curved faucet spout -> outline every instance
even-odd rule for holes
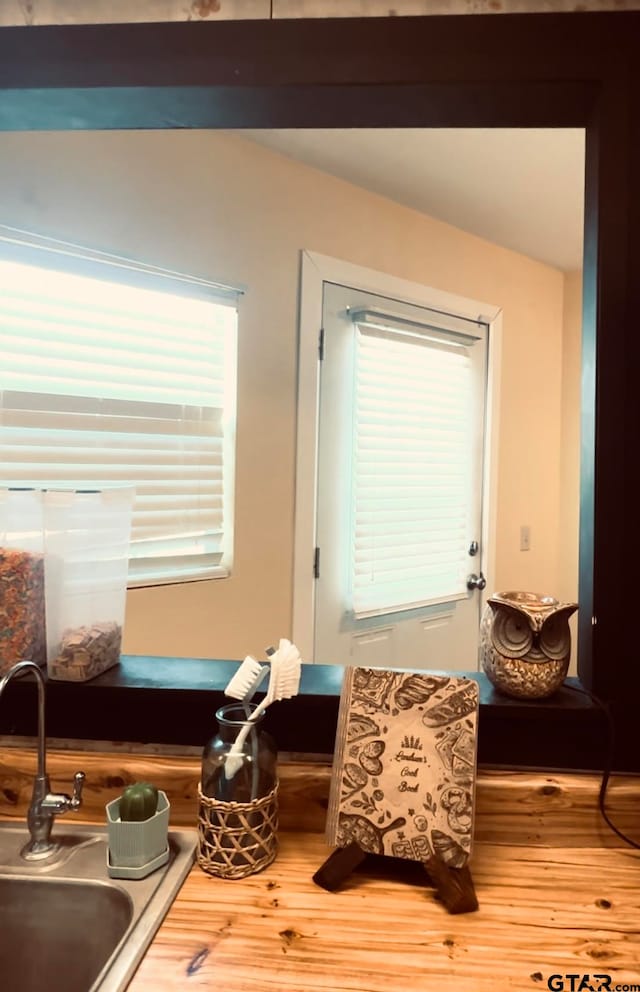
[[[14,677],[30,671],[36,679],[38,690],[38,739],[37,762],[37,777],[42,779],[46,778],[46,746],[45,723],[45,683],[43,674],[39,666],[30,660],[24,660],[15,664],[0,681],[0,698],[6,686]]]
[[[63,794],[52,794],[46,768],[45,699],[45,680],[41,669],[32,660],[24,660],[16,663],[0,680],[0,699],[7,684],[15,677],[28,672],[32,673],[36,679],[38,690],[38,717],[37,770],[33,785],[32,796],[27,818],[27,823],[31,839],[20,854],[27,860],[43,859],[52,855],[57,848],[50,838],[55,815],[76,809],[81,805],[82,786],[85,778],[83,771],[75,775],[73,797]]]

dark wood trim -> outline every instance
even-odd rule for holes
[[[583,448],[580,555],[579,673],[583,684],[611,702],[619,733],[618,766],[640,769],[640,754],[632,739],[640,671],[632,648],[636,635],[632,612],[627,605],[637,544],[636,490],[630,468],[636,457],[638,352],[637,316],[640,309],[640,59],[640,13],[615,13],[277,21],[0,28],[0,128],[226,127],[329,126],[585,126],[587,135],[584,295],[585,322],[582,407]],[[593,707],[570,705],[563,693],[541,706],[485,699],[482,706],[480,750],[487,760],[561,767],[599,767]],[[83,722],[90,739],[104,711],[125,738],[129,723],[113,716],[126,701],[149,737],[196,735],[177,711],[198,712],[198,736],[214,707],[207,693],[176,688],[172,676],[164,687],[93,684],[50,688],[54,732],[81,737],[71,729]],[[320,695],[321,705],[305,694],[289,708],[287,722],[317,751],[330,729],[337,697]]]
[[[488,17],[432,17],[240,22],[21,27],[0,29],[0,128],[17,129],[354,126],[583,126],[588,121],[603,72],[618,76],[640,30],[640,14],[559,15]]]
[[[610,698],[612,666],[595,664],[605,651],[622,651],[620,615],[622,603],[619,597],[612,596],[611,576],[616,574],[617,564],[623,560],[625,535],[614,527],[602,526],[602,521],[614,519],[619,515],[625,457],[625,437],[622,428],[625,418],[625,364],[619,359],[624,352],[626,287],[628,261],[625,229],[630,198],[630,187],[627,122],[629,107],[627,88],[609,80],[602,85],[586,135],[585,214],[585,236],[583,282],[583,341],[581,498],[579,581],[580,585],[579,642],[581,646],[579,672],[587,687]],[[604,411],[618,429],[602,432],[598,411]]]
[[[508,80],[511,84],[531,80],[595,81],[620,72],[627,55],[635,53],[640,21],[640,12],[618,13],[511,15],[507,18],[434,16],[403,18],[316,18],[294,20],[149,23],[12,27],[0,29],[0,86],[16,89],[43,88],[132,87],[145,88],[230,85],[235,88],[274,86],[385,84],[396,85],[434,81],[450,84],[476,84],[491,80]]]
[[[285,89],[271,86],[258,87],[202,86],[147,88],[124,87],[120,88],[94,87],[90,91],[77,87],[59,91],[41,88],[0,91],[0,130],[68,130],[196,128],[290,128],[310,126],[309,107],[313,107],[313,127],[473,127],[480,116],[488,127],[510,127],[517,121],[524,127],[576,127],[586,123],[596,90],[592,84],[568,82],[563,86],[542,82],[520,83],[508,92],[499,85],[488,81],[474,86],[474,104],[471,108],[465,88],[450,84],[405,84],[399,87],[360,84],[322,86],[301,85]]]
[[[223,691],[238,662],[191,659],[125,656],[120,665],[85,684],[48,681],[47,700],[47,734],[54,738],[202,747],[214,731],[216,709],[228,700]],[[605,718],[574,678],[550,700],[518,702],[497,694],[483,674],[466,673],[480,685],[479,760],[482,764],[558,768],[602,769],[609,754]],[[263,726],[273,733],[281,752],[333,755],[343,669],[339,666],[304,666],[299,696],[268,708]],[[8,684],[0,708],[0,735],[33,736],[36,731],[36,691],[31,678]],[[615,759],[618,770],[634,768],[634,753],[630,764],[623,748]]]

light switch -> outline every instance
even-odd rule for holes
[[[520,551],[530,551],[530,529],[529,525],[521,525],[520,532]]]

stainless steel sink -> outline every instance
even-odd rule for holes
[[[19,854],[29,836],[25,829],[4,823],[0,824],[0,985],[9,992],[49,992],[53,989],[63,989],[67,992],[120,992],[125,988],[193,863],[196,840],[195,831],[171,831],[169,835],[170,857],[167,864],[141,880],[113,879],[107,875],[107,827],[57,825],[56,834],[57,852],[45,861],[28,863]]]

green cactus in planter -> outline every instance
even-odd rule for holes
[[[156,813],[158,804],[158,789],[148,782],[136,782],[126,788],[123,792],[119,802],[119,813],[121,822],[138,822],[148,820]]]

